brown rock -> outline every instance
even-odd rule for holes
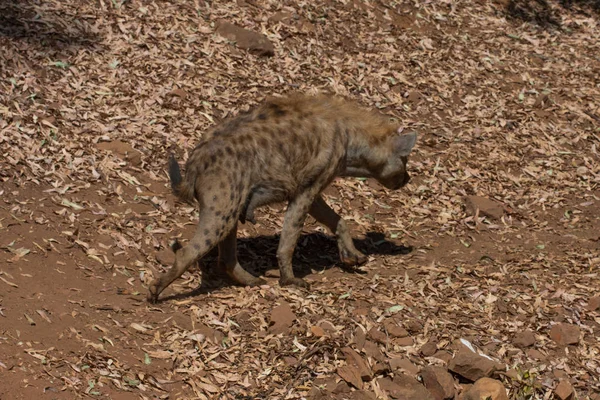
[[[364,351],[367,356],[371,357],[377,361],[381,362],[385,362],[385,358],[383,354],[380,350],[376,343],[369,340],[367,340],[364,345]]]
[[[405,347],[408,346],[412,346],[414,343],[413,339],[410,337],[402,337],[404,338],[399,338],[394,341],[394,344]]]
[[[423,383],[436,400],[449,400],[453,399],[455,395],[454,380],[450,373],[445,368],[433,366],[426,366],[421,373],[421,376]]]
[[[420,333],[421,332],[423,328],[423,324],[419,321],[415,319],[411,319],[411,320],[406,321],[405,320],[404,325],[408,332],[412,334]]]
[[[342,353],[344,354],[347,364],[356,367],[362,380],[365,381],[370,381],[373,377],[371,370],[366,363],[358,353],[349,347],[342,348]]]
[[[393,338],[401,338],[409,336],[409,332],[407,330],[392,322],[389,322],[385,324],[385,328],[389,336]]]
[[[380,331],[375,327],[374,327],[369,330],[368,334],[369,338],[373,340],[382,344],[384,344],[387,342],[387,338],[386,334]]]
[[[385,363],[377,362],[373,367],[373,373],[376,375],[381,375],[390,372],[390,366],[386,365]]]
[[[474,382],[476,383],[463,393],[462,400],[508,400],[506,390],[500,381],[489,378],[482,378]]]
[[[359,351],[363,349],[366,339],[366,332],[359,325],[356,329],[354,337],[354,342],[356,345],[356,347]]]
[[[481,378],[490,376],[498,367],[497,363],[483,355],[473,352],[469,347],[459,342],[455,345],[458,350],[454,357],[450,362],[448,366],[449,370],[471,381],[476,381]]]
[[[596,296],[589,299],[588,303],[587,308],[589,311],[594,311],[600,309],[600,296]]]
[[[101,150],[109,151],[113,153],[123,159],[127,161],[134,166],[141,166],[141,153],[137,150],[127,143],[119,140],[108,142],[100,142],[96,144],[96,147]]]
[[[231,41],[235,41],[238,47],[244,49],[262,56],[270,56],[274,55],[274,48],[272,44],[265,35],[239,27],[239,26],[226,22],[220,21],[215,32]]]
[[[273,23],[277,23],[281,22],[286,23],[290,21],[292,17],[292,14],[287,12],[277,12],[272,15],[272,16],[268,18],[268,21]]]
[[[472,215],[475,215],[479,209],[479,215],[498,220],[500,220],[504,213],[504,209],[502,205],[497,202],[484,197],[478,196],[466,196],[464,199],[467,211]]]
[[[358,389],[363,389],[363,383],[360,374],[359,370],[355,367],[351,365],[348,365],[338,368],[337,373],[344,381]]]
[[[575,325],[566,323],[560,323],[553,326],[550,331],[550,338],[554,341],[559,345],[563,346],[575,344],[579,343],[580,331],[579,327]]]
[[[515,335],[513,339],[513,343],[516,347],[520,348],[524,348],[533,346],[535,344],[536,340],[534,333],[531,331],[523,331],[525,332],[520,332]]]
[[[269,332],[274,334],[278,334],[286,332],[292,325],[296,317],[288,303],[284,302],[282,304],[274,308],[271,313],[271,325],[269,328]]]
[[[311,329],[311,332],[314,336],[319,337],[319,338],[327,335],[323,328],[319,326],[311,326],[310,331]]]
[[[401,357],[394,357],[389,360],[390,368],[394,371],[399,370],[403,371],[407,373],[411,376],[416,376],[420,369],[409,360],[405,358]]]
[[[554,392],[558,399],[563,400],[570,400],[574,398],[574,390],[572,386],[568,380],[562,380],[557,386],[554,391]]]
[[[447,364],[449,363],[452,358],[452,354],[445,350],[440,350],[436,352],[432,357],[436,358],[442,361]]]
[[[434,338],[432,338],[420,348],[420,351],[423,356],[428,357],[433,356],[437,351],[437,340]]]
[[[435,400],[432,394],[421,384],[414,378],[403,374],[396,374],[393,379],[393,382],[396,386],[389,393],[392,398],[412,400]]]
[[[546,359],[546,355],[535,349],[529,349],[526,351],[526,355],[531,358],[539,360],[544,360]]]

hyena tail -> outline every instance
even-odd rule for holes
[[[188,203],[193,204],[195,199],[195,191],[194,184],[190,185],[189,178],[184,183],[181,173],[179,165],[176,160],[173,154],[171,154],[169,159],[168,166],[168,171],[171,183],[171,187],[174,194],[182,200]],[[190,181],[195,182],[195,178]]]

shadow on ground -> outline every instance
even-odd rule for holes
[[[0,0],[0,39],[4,37],[15,40],[25,40],[47,50],[62,50],[74,47],[88,47],[99,42],[101,38],[93,24],[86,21],[95,17],[90,15],[83,16],[67,8],[63,9],[49,8],[41,2],[18,0],[14,1],[6,0]]]
[[[337,266],[351,273],[365,273],[359,269],[350,269],[343,267],[339,259],[337,244],[334,238],[320,233],[312,233],[300,236],[293,259],[294,271],[297,277],[304,277],[312,273],[319,272]],[[276,253],[280,235],[271,235],[248,238],[238,238],[238,259],[244,269],[256,276],[264,276],[268,270],[278,270]],[[202,276],[201,285],[192,291],[164,297],[159,301],[179,300],[210,292],[214,290],[234,284],[224,273],[216,268],[218,257],[218,252],[214,249],[199,262]],[[387,240],[382,233],[374,232],[368,232],[363,239],[354,239],[355,247],[366,255],[401,255],[410,253],[413,249]]]
[[[510,19],[537,24],[541,27],[546,28],[560,28],[560,14],[564,11],[577,11],[589,16],[594,15],[598,16],[600,13],[600,0],[561,0],[557,1],[537,0],[509,0],[506,7],[506,14]]]

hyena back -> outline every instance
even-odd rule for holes
[[[154,303],[162,291],[189,268],[195,261],[217,246],[219,250],[219,263],[236,282],[245,285],[259,285],[265,281],[246,272],[237,261],[236,238],[238,220],[254,222],[254,210],[260,206],[283,201],[288,202],[277,253],[280,272],[280,285],[309,286],[303,279],[295,277],[292,268],[292,255],[307,214],[311,215],[326,226],[336,235],[341,261],[349,265],[363,264],[367,258],[356,249],[343,219],[329,207],[320,194],[336,176],[373,177],[386,187],[395,190],[405,185],[410,180],[406,167],[407,159],[416,141],[416,133],[402,134],[388,118],[341,99],[328,96],[293,96],[273,99],[248,112],[228,120],[214,128],[200,144],[191,152],[182,178],[177,161],[172,156],[169,162],[169,173],[173,190],[178,197],[190,203],[197,201],[199,205],[199,222],[197,230],[190,242],[175,252],[176,259],[173,267],[150,284],[148,299]]]

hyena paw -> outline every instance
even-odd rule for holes
[[[147,301],[152,304],[156,304],[158,302],[158,298],[160,293],[158,287],[159,289],[159,283],[157,279],[150,284],[148,289],[149,291],[147,297]]]
[[[367,261],[367,257],[359,251],[350,251],[346,249],[340,250],[340,258],[343,264],[347,266],[358,266],[363,264]]]
[[[307,289],[311,288],[310,287],[310,284],[301,278],[293,277],[289,278],[285,278],[287,279],[281,278],[279,279],[280,286],[287,286],[292,285]]]

